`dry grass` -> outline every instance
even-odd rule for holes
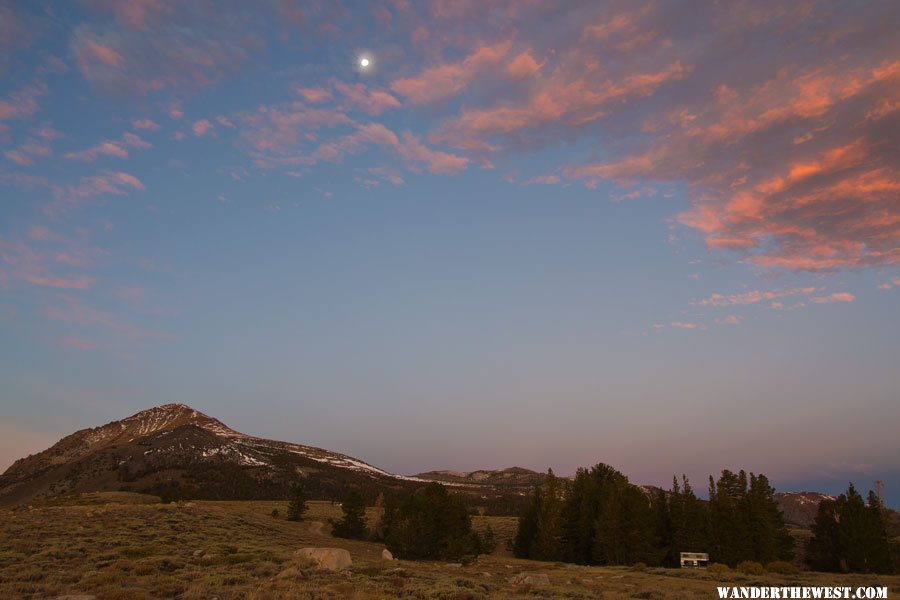
[[[381,560],[382,545],[331,538],[326,518],[338,516],[339,508],[324,502],[312,502],[305,522],[294,523],[269,515],[275,507],[285,514],[284,502],[198,502],[179,505],[145,504],[146,498],[110,496],[116,502],[100,504],[104,497],[89,497],[89,504],[44,506],[15,510],[0,510],[0,598],[51,598],[66,594],[88,594],[102,600],[159,598],[272,600],[294,598],[408,598],[460,600],[486,598],[623,598],[686,599],[714,597],[716,583],[731,582],[742,584],[883,585],[900,592],[900,577],[843,576],[820,574],[746,576],[738,573],[717,574],[652,568],[640,572],[627,568],[591,568],[516,560],[510,557],[505,542],[515,532],[515,518],[475,517],[477,529],[490,524],[498,538],[498,552],[465,567],[438,563]],[[305,546],[330,546],[346,548],[353,555],[354,567],[342,573],[319,571],[293,560],[292,551]],[[523,571],[548,574],[550,586],[513,586],[507,579]]]

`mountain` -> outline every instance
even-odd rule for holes
[[[182,404],[169,404],[149,409],[119,421],[73,433],[43,452],[16,461],[0,478],[0,505],[95,491],[132,491],[156,494],[166,498],[231,499],[284,498],[295,484],[302,483],[306,493],[316,497],[341,498],[351,487],[374,493],[396,493],[420,484],[421,480],[394,475],[352,457],[313,447],[253,437],[237,432],[213,418]]]
[[[319,448],[249,436],[232,429],[216,419],[182,404],[168,404],[143,411],[127,418],[71,434],[43,452],[16,461],[0,478],[0,506],[97,491],[130,491],[158,495],[166,499],[285,499],[299,482],[310,497],[324,499],[341,499],[351,487],[371,499],[381,493],[388,497],[400,495],[428,481],[442,482],[465,496],[470,505],[483,508],[490,514],[517,514],[535,487],[542,484],[547,475],[519,467],[468,472],[432,471],[409,477],[392,474],[355,458]],[[815,517],[820,501],[831,497],[817,492],[779,492],[774,495],[789,524],[808,529]],[[640,486],[649,493],[655,488]]]
[[[502,488],[515,488],[529,493],[536,486],[541,485],[546,477],[546,473],[539,473],[528,469],[517,467],[512,467],[500,470],[481,470],[470,472],[444,471],[430,471],[416,475],[416,478],[460,486],[492,486]]]
[[[777,492],[774,496],[776,503],[783,514],[786,523],[803,528],[809,528],[814,521],[821,501],[827,499],[833,500],[835,497],[817,492]]]

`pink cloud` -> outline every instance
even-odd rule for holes
[[[97,329],[104,330],[120,338],[133,340],[148,339],[168,340],[173,339],[172,335],[166,332],[148,329],[124,320],[114,313],[93,308],[78,298],[66,297],[61,299],[60,303],[46,307],[43,315],[53,320],[84,329]]]
[[[55,190],[56,199],[42,207],[42,212],[50,218],[56,218],[63,214],[97,203],[96,198],[105,195],[124,195],[136,190],[141,192],[145,189],[143,184],[139,179],[128,173],[108,171],[100,175],[82,177],[78,184]]]
[[[714,319],[717,324],[730,325],[739,325],[743,319],[742,317],[735,315],[728,315],[728,316],[721,318]]]
[[[58,272],[59,265],[63,265],[66,271],[73,269],[82,269],[91,265],[94,257],[104,253],[100,249],[89,246],[81,239],[69,239],[41,225],[31,225],[27,230],[28,241],[17,236],[8,239],[0,238],[0,261],[8,267],[6,272],[7,280],[12,279],[20,280],[32,285],[58,289],[85,290],[91,288],[96,281],[95,277],[82,273]]]
[[[124,159],[129,157],[129,153],[126,146],[134,148],[143,149],[151,148],[153,145],[145,141],[137,135],[130,132],[125,132],[122,137],[122,142],[118,141],[106,140],[90,148],[76,152],[65,153],[64,158],[72,160],[76,160],[84,162],[93,162],[102,156],[111,156]]]
[[[195,136],[202,137],[212,130],[214,127],[210,121],[205,119],[194,122],[192,126],[192,130]]]
[[[779,290],[761,291],[756,290],[739,294],[725,295],[715,293],[705,299],[692,303],[692,305],[721,307],[725,306],[755,304],[762,301],[799,295],[810,295],[816,291],[816,287],[812,286],[806,286]]]
[[[140,29],[145,30],[160,19],[173,13],[173,6],[165,0],[99,0],[92,5],[98,8],[113,12],[121,24]]]
[[[92,40],[86,40],[83,46],[80,47],[76,56],[83,69],[87,68],[83,66],[93,60],[98,61],[104,65],[117,69],[123,64],[123,57],[113,49],[109,47]]]
[[[900,92],[900,63],[877,62],[875,67],[858,66],[834,70],[786,68],[740,92],[725,84],[716,85],[705,101],[644,124],[654,135],[647,149],[609,162],[566,169],[566,174],[573,178],[629,180],[637,178],[688,180],[693,194],[692,208],[677,216],[677,222],[700,232],[709,248],[735,250],[757,265],[802,270],[821,270],[900,263],[900,252],[895,243],[900,235],[900,205],[892,201],[900,192],[899,160],[886,151],[885,133],[900,114],[885,99]]]
[[[445,64],[423,70],[417,77],[394,80],[390,85],[391,89],[414,104],[420,105],[442,101],[460,93],[479,75],[492,66],[497,64],[508,53],[512,43],[507,41],[490,46],[484,46],[476,50],[459,62]]]
[[[441,129],[440,140],[461,148],[490,148],[489,137],[497,135],[523,135],[536,132],[547,126],[580,127],[604,117],[608,114],[606,106],[615,103],[619,104],[629,99],[651,96],[660,86],[686,78],[692,69],[677,61],[659,70],[627,76],[617,80],[609,80],[595,84],[584,78],[552,77],[535,88],[535,92],[524,101],[512,101],[488,108],[462,108],[460,116],[444,124]],[[584,169],[567,169],[566,174],[570,177],[585,177]]]
[[[826,296],[811,297],[810,301],[817,304],[821,304],[839,302],[852,302],[855,298],[854,294],[843,292],[833,293]]]
[[[532,76],[539,71],[542,65],[535,60],[527,50],[520,54],[510,62],[506,69],[510,76],[515,79],[523,79]]]
[[[0,99],[0,121],[4,121],[22,119],[30,116],[39,111],[40,107],[37,99],[41,96],[46,95],[47,91],[46,85],[42,83],[38,83],[24,87],[3,99]]]
[[[403,159],[410,170],[418,171],[422,168],[432,173],[448,175],[458,173],[467,167],[469,160],[465,157],[431,148],[409,132],[398,135],[380,123],[370,123],[358,126],[354,132],[320,144],[312,152],[291,156],[270,156],[258,159],[256,164],[269,167],[277,165],[303,165],[310,166],[322,161],[331,162],[340,162],[348,155],[358,154],[369,146],[379,146],[392,149]]]
[[[152,144],[141,139],[138,135],[129,132],[123,133],[123,139],[127,145],[135,148],[144,149],[152,148]]]
[[[400,102],[394,97],[386,92],[378,90],[368,90],[364,84],[348,84],[338,81],[333,81],[336,90],[344,96],[351,106],[371,115],[378,115],[382,112],[391,108],[397,108],[401,106]]]
[[[887,282],[878,285],[877,288],[881,290],[887,290],[893,287],[900,287],[900,277],[896,277],[891,280]]]
[[[131,124],[135,129],[146,130],[158,130],[161,126],[151,119],[147,118],[143,118],[141,119],[133,120]]]
[[[67,277],[57,277],[34,275],[25,275],[24,280],[34,285],[62,289],[85,290],[89,288],[96,282],[95,278],[87,276]]]
[[[12,162],[20,166],[28,166],[32,165],[39,159],[50,157],[54,154],[51,146],[44,142],[33,138],[29,138],[24,142],[17,149],[4,152],[4,156]]]
[[[300,97],[307,102],[314,104],[319,104],[331,101],[333,97],[332,93],[328,90],[323,88],[305,88],[299,87],[294,90]]]
[[[241,8],[211,11],[202,3],[178,3],[144,0],[129,0],[120,4],[102,1],[90,6],[115,14],[117,23],[95,19],[88,20],[76,27],[71,38],[71,50],[82,76],[98,88],[111,93],[144,95],[166,89],[195,89],[214,84],[227,74],[235,71],[253,51],[263,46],[260,40],[246,25],[255,21],[249,16],[245,19]]]
[[[77,152],[70,152],[65,154],[64,158],[72,160],[76,160],[84,162],[94,162],[101,156],[111,156],[121,158],[127,158],[129,155],[127,149],[120,142],[106,140],[90,148]]]
[[[378,177],[396,186],[405,184],[405,181],[401,175],[396,171],[392,169],[384,167],[375,167],[367,169],[369,173]]]

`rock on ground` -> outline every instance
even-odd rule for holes
[[[337,548],[304,548],[297,550],[294,554],[295,558],[303,559],[312,561],[320,568],[334,571],[343,569],[352,566],[352,560],[348,550]]]
[[[392,553],[386,548],[382,550],[382,554],[381,555],[383,560],[391,561],[394,560]]]

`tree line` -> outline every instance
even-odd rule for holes
[[[711,561],[734,567],[747,560],[764,565],[793,559],[794,543],[775,500],[774,491],[765,475],[724,470],[718,479],[709,478],[708,502],[698,498],[686,477],[673,478],[672,490],[649,491],[631,484],[623,474],[608,465],[599,464],[589,469],[580,468],[571,482],[557,478],[551,471],[522,511],[512,549],[516,557],[590,565],[629,565],[640,563],[677,568],[680,552],[708,552]],[[805,561],[814,570],[891,573],[892,566],[882,507],[870,492],[868,505],[851,486],[847,494],[821,504]]]
[[[603,463],[579,469],[572,481],[556,477],[551,470],[524,505],[511,546],[515,557],[590,565],[645,565],[679,567],[681,552],[707,552],[711,562],[738,568],[742,564],[769,565],[770,570],[784,568],[794,555],[794,543],[774,496],[774,489],[765,475],[724,470],[717,479],[709,477],[708,500],[698,499],[687,477],[673,478],[671,490],[647,489],[631,484],[625,475]],[[494,534],[489,526],[481,535],[473,530],[470,510],[461,496],[449,492],[446,487],[434,481],[399,498],[379,496],[368,514],[364,496],[352,489],[341,502],[342,518],[331,521],[333,536],[382,542],[397,558],[468,561],[495,548]],[[847,493],[820,504],[805,555],[806,565],[818,571],[892,573],[893,565],[884,508],[871,491],[866,502],[851,484]],[[306,498],[302,489],[296,487],[287,509],[288,520],[300,520],[306,511]]]
[[[339,520],[331,519],[332,535],[336,537],[381,542],[398,558],[409,559],[471,561],[480,554],[489,554],[495,550],[494,534],[489,525],[482,534],[473,530],[469,510],[461,497],[451,493],[441,483],[433,482],[404,496],[400,500],[379,495],[372,510],[372,519],[368,518],[364,498],[355,490],[348,491],[341,504],[342,516]],[[288,520],[300,521],[307,511],[306,494],[298,487],[293,491],[287,512]],[[277,511],[273,511],[273,518],[278,516]]]

